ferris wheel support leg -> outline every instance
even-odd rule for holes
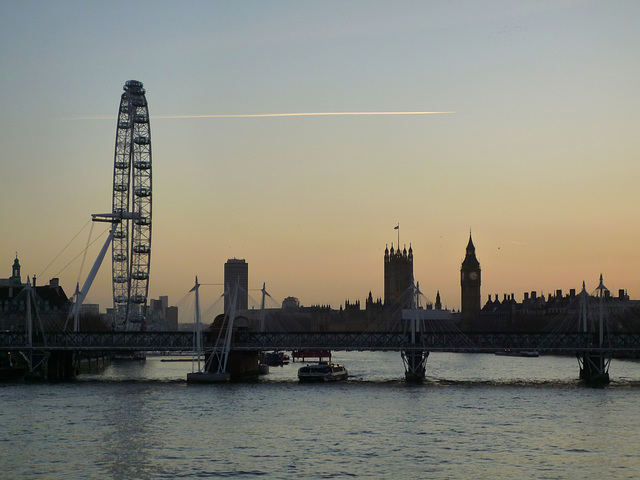
[[[94,280],[113,239],[115,229],[112,229],[109,234],[93,265],[81,290],[77,296],[76,301],[71,310],[67,319],[68,320],[72,318],[74,319],[74,331],[79,331],[79,312],[83,302]]]

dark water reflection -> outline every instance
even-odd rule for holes
[[[329,385],[300,385],[294,376],[299,363],[276,369],[257,383],[189,386],[183,381],[191,366],[187,363],[164,363],[152,357],[146,363],[113,365],[100,376],[85,376],[76,382],[60,384],[8,384],[0,386],[1,413],[0,460],[5,478],[100,479],[215,478],[532,478],[637,478],[640,461],[640,442],[636,433],[640,426],[640,365],[630,362],[613,362],[611,386],[603,389],[586,388],[576,380],[578,368],[575,359],[546,357],[528,359],[473,355],[431,354],[428,365],[428,378],[424,385],[404,384],[399,354],[337,353],[335,360],[345,364],[352,375],[347,382]]]

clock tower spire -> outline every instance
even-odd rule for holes
[[[481,297],[480,293],[481,279],[481,271],[479,262],[476,257],[475,250],[470,231],[469,241],[466,250],[466,255],[461,267],[461,308],[463,321],[473,320],[477,320],[480,312],[480,305]]]

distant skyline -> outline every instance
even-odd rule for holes
[[[249,289],[260,289],[263,282],[278,304],[285,296],[297,296],[303,305],[328,304],[337,309],[343,302],[382,297],[384,246],[396,245],[399,222],[401,246],[413,247],[415,278],[431,302],[439,289],[444,307],[460,308],[460,268],[471,229],[482,271],[482,303],[488,295],[580,289],[583,279],[593,292],[601,272],[609,290],[626,289],[632,298],[640,299],[640,225],[637,219],[640,137],[640,61],[638,57],[640,1],[458,1],[194,2],[154,1],[120,2],[34,1],[0,4],[1,102],[0,143],[2,147],[0,277],[8,278],[17,251],[24,276],[37,274],[42,285],[57,273],[68,296],[85,277],[105,236],[91,245],[80,273],[91,214],[110,211],[117,108],[124,81],[142,80],[149,104],[153,158],[153,226],[150,299],[166,294],[173,305],[192,288],[195,275],[204,283],[222,283],[224,264],[228,258],[245,258],[249,266]],[[108,257],[86,301],[111,306],[111,265]],[[202,298],[210,303],[222,293],[213,287]],[[107,227],[95,224],[92,237],[96,239]]]

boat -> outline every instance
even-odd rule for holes
[[[123,361],[121,362],[131,361],[146,362],[146,354],[143,352],[125,352],[119,351],[114,354],[112,358],[115,361]]]
[[[300,382],[323,382],[344,380],[347,379],[348,375],[347,369],[342,365],[329,362],[320,362],[317,364],[308,364],[298,369],[298,377]]]
[[[301,359],[304,363],[308,358],[317,358],[319,362],[324,360],[322,359],[328,359],[328,361],[331,361],[331,350],[315,350],[303,349],[301,350],[294,350],[292,353],[292,357],[294,362]]]
[[[534,350],[530,350],[532,351],[523,351],[519,352],[519,356],[524,357],[539,357],[539,352]]]
[[[532,358],[539,357],[539,352],[536,350],[512,350],[507,348],[507,349],[496,351],[494,355],[501,356],[515,356]]]
[[[264,354],[263,359],[263,363],[268,366],[282,366],[290,363],[290,356],[282,352],[274,351],[270,352]]]

